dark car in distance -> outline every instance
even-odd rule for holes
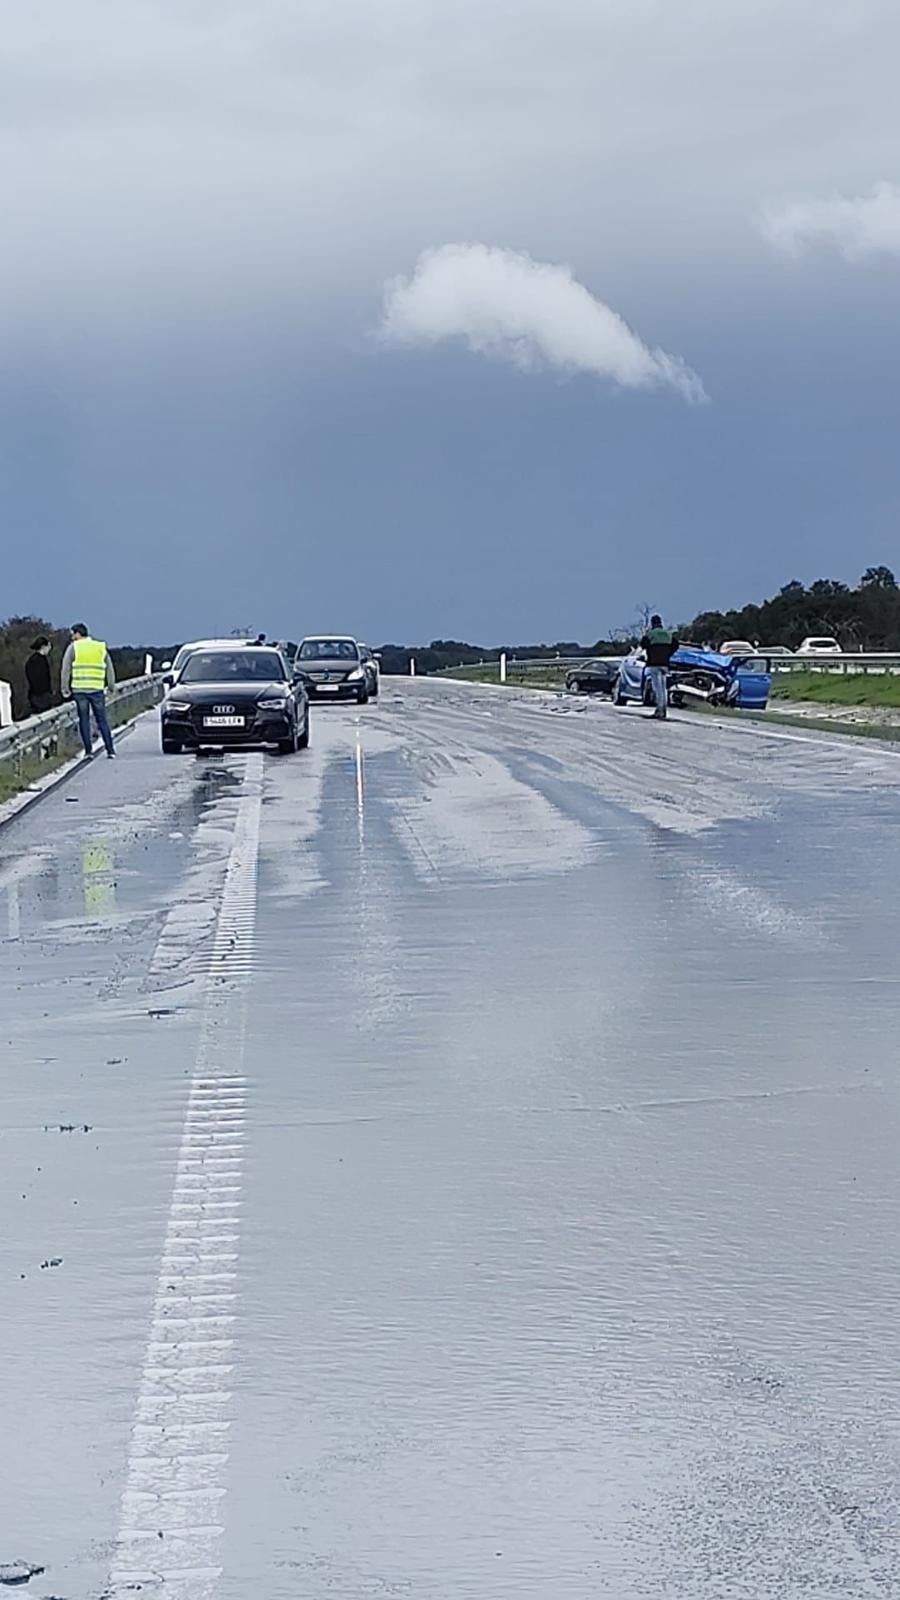
[[[172,680],[160,709],[162,751],[169,755],[203,747],[238,747],[274,745],[285,755],[309,745],[308,699],[302,678],[293,677],[281,652],[272,648],[241,645],[231,648],[198,649],[188,656],[178,676]]]
[[[565,686],[568,691],[577,693],[613,695],[619,671],[619,662],[597,658],[585,662],[571,668],[566,675]]]
[[[370,697],[370,674],[358,642],[351,636],[322,635],[305,637],[299,646],[295,659],[295,668],[302,676],[310,700],[352,700],[364,705]]]

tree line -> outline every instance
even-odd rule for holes
[[[10,683],[12,689],[13,715],[18,719],[28,715],[27,690],[25,675],[25,663],[33,645],[39,638],[46,638],[52,643],[50,661],[55,703],[60,703],[59,676],[63,654],[70,640],[69,628],[61,629],[36,616],[13,616],[0,624],[0,680]],[[146,649],[142,646],[109,647],[117,679],[122,680],[140,675],[143,671]],[[156,661],[170,657],[177,647],[155,647],[151,651]]]
[[[900,652],[900,586],[889,566],[869,566],[855,587],[833,579],[817,579],[808,586],[796,579],[786,583],[771,599],[730,610],[705,610],[677,627],[682,639],[714,648],[729,640],[745,639],[764,648],[782,646],[795,650],[807,636],[833,635],[846,650]],[[434,640],[427,646],[384,645],[380,651],[385,673],[408,673],[410,658],[415,658],[417,671],[428,674],[460,666],[497,661],[503,649],[510,659],[540,659],[565,656],[622,654],[638,642],[649,621],[651,606],[644,606],[633,623],[588,644],[571,641],[513,646],[484,647],[454,640]]]
[[[733,610],[701,612],[688,626],[685,635],[699,642],[720,643],[728,639],[746,639],[763,647],[781,645],[794,649],[808,636],[834,636],[846,650],[899,652],[900,648],[900,587],[890,567],[882,565],[868,568],[855,588],[834,579],[818,579],[806,587],[797,579],[785,584],[772,599]]]

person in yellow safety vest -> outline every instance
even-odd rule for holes
[[[116,754],[106,711],[105,689],[115,687],[115,677],[111,659],[105,642],[91,638],[86,625],[79,623],[70,628],[71,641],[64,654],[61,669],[61,689],[64,699],[74,698],[78,714],[79,726],[86,759],[92,759],[92,715],[105,747],[107,756],[111,760]]]

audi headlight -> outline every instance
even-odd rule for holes
[[[164,710],[180,714],[187,713],[191,710],[191,703],[169,699],[165,701]]]
[[[261,710],[276,711],[283,710],[287,707],[288,701],[284,696],[276,696],[272,697],[264,697],[259,702],[259,706]]]
[[[357,681],[364,677],[365,674],[362,666],[358,666],[347,674],[347,681]]]

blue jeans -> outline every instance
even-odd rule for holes
[[[73,694],[77,709],[80,732],[86,755],[91,753],[93,740],[91,721],[92,714],[108,755],[113,753],[114,748],[112,735],[107,717],[104,690],[95,691],[78,691]]]
[[[668,702],[668,695],[667,682],[668,668],[649,666],[647,671],[652,686],[657,715],[665,714]]]

